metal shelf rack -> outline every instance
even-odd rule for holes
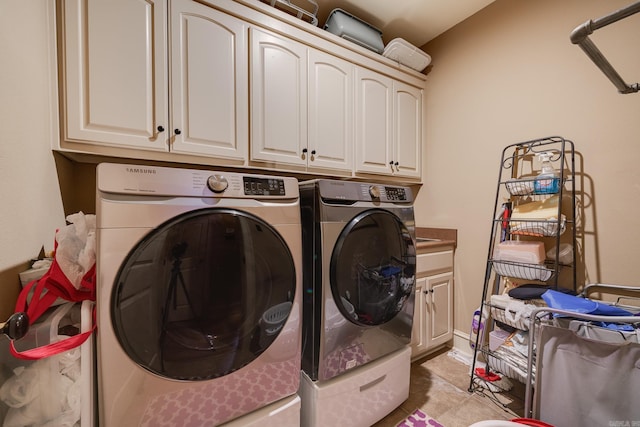
[[[511,306],[502,306],[491,298],[506,293],[507,287],[531,284],[551,289],[576,289],[576,201],[574,143],[558,135],[508,145],[503,149],[500,163],[481,302],[479,313],[485,313],[480,321],[480,329],[472,346],[474,351],[469,388],[470,392],[487,385],[478,374],[475,368],[484,363],[486,372],[497,372],[523,384],[535,376],[527,362],[528,354],[519,354],[511,348],[509,352],[490,348],[488,341],[490,331],[494,331],[497,325],[504,329],[527,333],[529,321],[526,313],[517,313],[518,309]],[[511,241],[542,243],[545,249],[544,260],[529,263],[502,257],[497,249],[499,244]],[[550,161],[558,175],[556,184],[552,190],[542,189],[536,181],[540,172],[538,157],[539,153],[550,153]],[[569,244],[573,248],[569,260],[560,256],[561,244]]]

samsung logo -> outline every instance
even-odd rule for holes
[[[156,170],[155,169],[137,168],[131,168],[127,167],[126,170],[128,173],[139,174],[156,174]]]

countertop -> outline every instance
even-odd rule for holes
[[[457,230],[455,229],[436,228],[420,227],[416,227],[415,231],[416,233],[416,249],[437,248],[441,246],[457,246]],[[418,241],[419,238],[434,239],[429,241]]]

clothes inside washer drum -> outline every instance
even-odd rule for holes
[[[570,330],[542,324],[537,343],[538,347],[534,409],[540,420],[559,426],[607,426],[620,422],[625,425],[640,421],[640,406],[636,403],[640,392],[640,343],[615,344],[592,340],[578,336]]]

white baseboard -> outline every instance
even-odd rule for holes
[[[455,351],[457,358],[463,361],[468,361],[467,365],[471,365],[473,357],[473,352],[469,345],[469,333],[461,331],[456,329],[453,334],[453,346],[452,351]]]
[[[474,354],[469,345],[469,337],[468,332],[463,332],[458,330],[454,330],[453,346],[450,351],[450,356],[463,363],[471,367],[473,362],[473,358]],[[478,358],[476,361],[476,367],[485,367],[485,362]]]

